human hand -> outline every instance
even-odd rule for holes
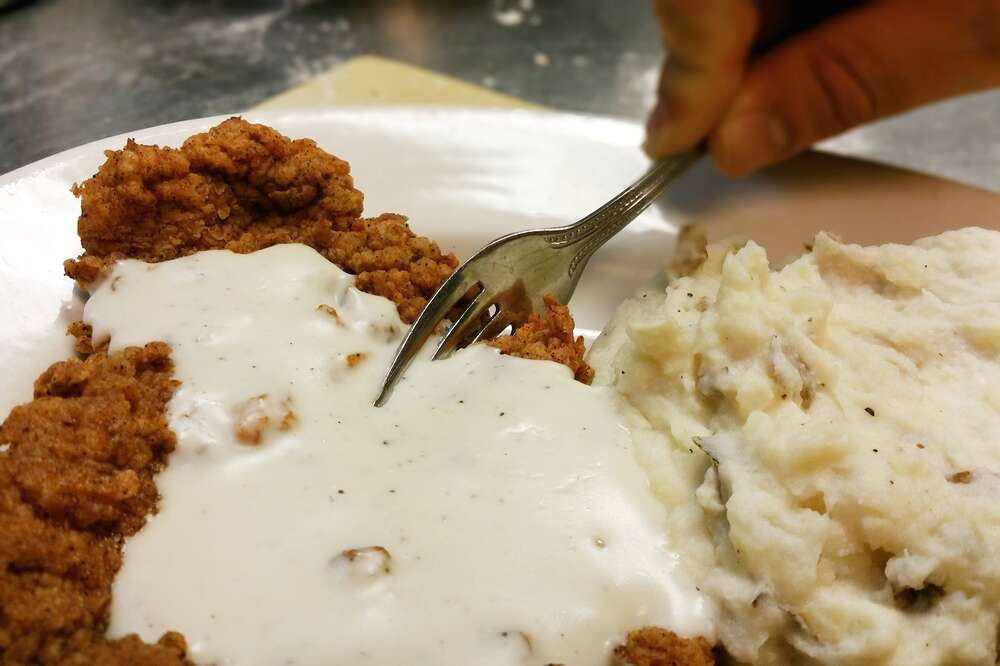
[[[658,91],[658,101],[647,123],[646,151],[654,158],[676,153],[705,139],[718,168],[731,175],[742,175],[786,158],[820,140],[867,122],[947,97],[1000,85],[1000,0],[879,0],[861,3],[832,0],[815,4],[792,0],[652,0],[668,52]],[[804,16],[803,9],[813,13],[819,5],[827,18]]]

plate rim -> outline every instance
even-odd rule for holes
[[[91,154],[120,147],[129,137],[141,142],[156,134],[177,132],[198,127],[209,128],[231,117],[241,117],[255,123],[269,124],[287,119],[293,122],[314,121],[321,122],[335,121],[339,118],[370,115],[418,117],[447,115],[457,113],[473,116],[480,116],[492,123],[545,125],[544,129],[564,132],[572,128],[579,128],[574,134],[580,134],[581,128],[595,129],[595,125],[602,125],[608,132],[601,137],[607,141],[617,136],[620,143],[627,144],[635,137],[634,148],[641,153],[642,126],[638,122],[624,118],[597,114],[545,109],[495,107],[471,105],[420,105],[357,104],[353,105],[318,107],[293,107],[278,109],[248,109],[241,111],[186,119],[158,125],[154,125],[102,137],[63,150],[19,167],[0,175],[0,188]],[[293,139],[312,137],[289,137]]]
[[[292,122],[314,121],[327,122],[342,118],[374,115],[408,117],[431,117],[459,113],[469,116],[479,116],[490,123],[503,123],[509,125],[529,125],[534,128],[580,136],[603,126],[602,139],[625,147],[632,146],[637,154],[645,156],[640,147],[644,134],[643,125],[635,119],[596,113],[545,108],[516,108],[468,104],[365,104],[324,106],[292,106],[285,108],[248,109],[227,113],[184,119],[162,124],[147,126],[97,138],[65,149],[16,168],[0,175],[0,190],[20,180],[34,176],[94,153],[120,148],[128,138],[135,138],[141,142],[149,140],[150,135],[175,132],[190,128],[188,134],[205,130],[231,117],[243,117],[253,122],[267,124],[287,119]],[[945,182],[996,196],[1000,194],[984,187],[939,175],[863,157],[847,155],[814,145],[799,155],[815,154],[830,158]]]

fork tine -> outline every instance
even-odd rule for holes
[[[474,337],[470,343],[470,345],[495,337],[507,327],[511,323],[506,313],[501,309],[495,313],[487,323]]]
[[[482,314],[489,306],[490,300],[487,296],[485,290],[477,294],[462,313],[453,323],[440,342],[433,356],[433,360],[440,360],[450,355],[454,350],[474,329]]]
[[[433,295],[407,332],[396,351],[380,392],[374,403],[375,407],[382,407],[399,377],[444,317],[475,283],[461,268],[450,276]]]

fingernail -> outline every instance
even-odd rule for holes
[[[791,147],[791,134],[786,124],[779,117],[765,113],[746,113],[725,122],[718,133],[717,147],[722,169],[734,175],[742,175],[784,157]]]

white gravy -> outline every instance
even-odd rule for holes
[[[417,360],[384,408],[370,406],[403,327],[390,301],[355,290],[350,277],[303,245],[282,245],[244,256],[215,250],[161,264],[123,261],[89,299],[84,313],[97,341],[110,337],[112,350],[156,340],[169,342],[181,385],[169,405],[169,420],[179,444],[157,481],[162,497],[159,513],[126,546],[125,562],[114,583],[110,636],[135,633],[152,642],[168,629],[183,632],[198,663],[253,665],[296,664],[608,664],[610,649],[632,629],[655,624],[688,636],[713,634],[711,607],[682,575],[664,534],[664,509],[652,496],[609,392],[575,383],[565,366],[502,356],[482,345],[443,361]],[[365,354],[350,368],[349,354]]]

